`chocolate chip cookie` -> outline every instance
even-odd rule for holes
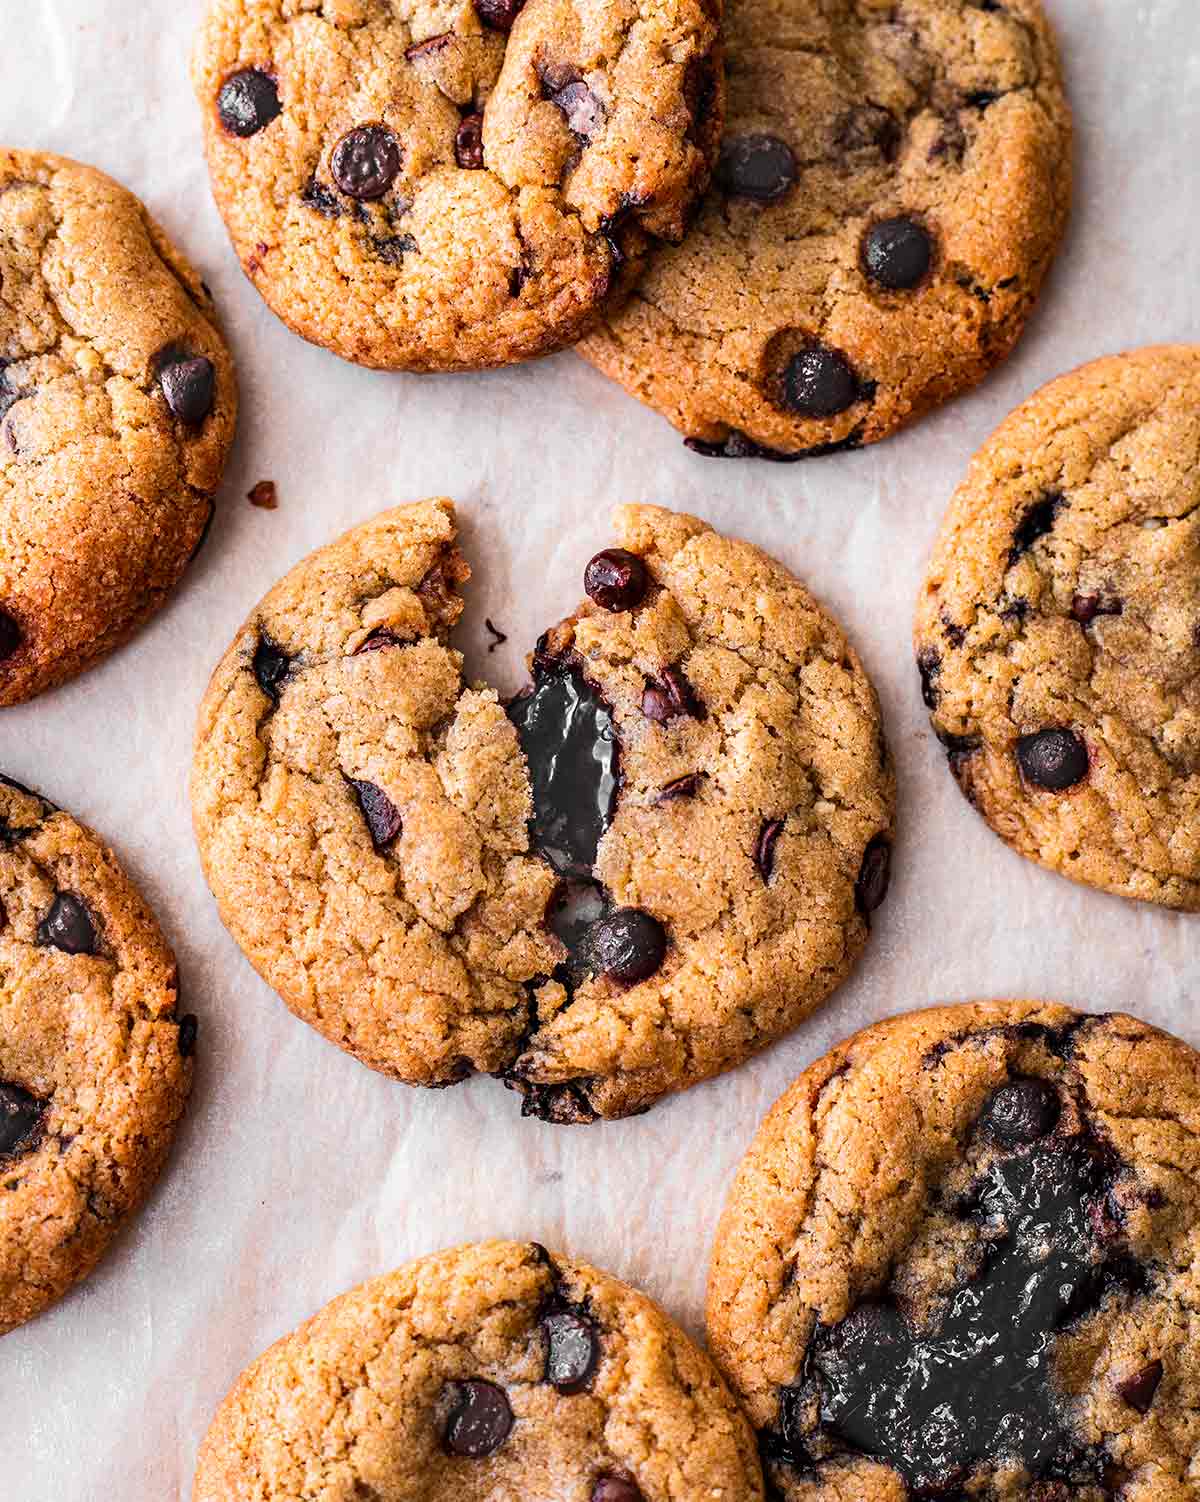
[[[1019,852],[1080,882],[1173,908],[1200,909],[1200,346],[1154,348],[1099,361],[1049,384],[1012,415],[976,456],[946,515],[917,608],[916,646],[923,696],[960,788],[997,833]]]
[[[626,1115],[728,1067],[796,1026],[851,970],[887,890],[894,783],[872,686],[840,630],[781,564],[689,517],[638,505],[617,512],[617,543],[587,564],[585,605],[542,637],[531,659],[533,683],[506,708],[490,688],[463,684],[461,655],[447,643],[469,570],[456,547],[453,508],[443,499],[390,510],[301,562],[255,609],[216,670],[201,710],[192,782],[195,823],[206,872],[224,921],[256,968],[296,1014],[369,1065],[415,1085],[450,1085],[477,1071],[496,1074],[524,1095],[524,1112],[563,1123]]]
[[[179,1016],[176,964],[153,916],[102,841],[63,812],[6,778],[0,778],[0,1335],[45,1310],[92,1270],[120,1227],[140,1203],[162,1167],[190,1088],[197,1027],[195,1016]]]
[[[410,370],[461,370],[501,365],[569,345],[591,324],[617,278],[633,279],[654,240],[681,238],[689,212],[707,184],[722,119],[723,76],[718,48],[719,0],[634,0],[620,7],[594,0],[469,0],[396,6],[389,0],[328,0],[318,7],[275,0],[214,0],[196,46],[192,76],[203,114],[213,189],[244,269],[275,313],[297,333],[361,365]]]
[[[655,1304],[614,1278],[528,1243],[489,1242],[428,1256],[344,1294],[266,1352],[243,1374],[222,1405],[200,1451],[194,1502],[276,1502],[299,1497],[461,1502],[512,1497],[527,1502],[760,1502],[763,1483],[751,1431],[710,1362]]]
[[[684,245],[660,253],[632,297],[578,347],[586,358],[669,419],[698,453],[715,456],[796,459],[878,441],[978,380],[1008,353],[1029,316],[1064,228],[1070,192],[1070,120],[1053,42],[1038,0],[731,0],[727,14],[728,122],[711,194]]]
[[[5,524],[0,546],[0,706],[21,701],[72,676],[122,641],[163,602],[203,538],[236,423],[237,395],[231,358],[216,326],[211,298],[195,273],[134,196],[100,172],[57,156],[0,149],[0,494]]]
[[[1200,1054],[1125,1014],[1087,1016],[1056,1005],[1015,1002],[938,1008],[885,1021],[857,1035],[812,1066],[770,1111],[737,1176],[718,1234],[709,1289],[708,1327],[714,1353],[758,1427],[770,1492],[787,1502],[887,1502],[950,1497],[990,1502],[1186,1502],[1200,1488],[1200,1277],[1195,1250],[1200,1230]]]

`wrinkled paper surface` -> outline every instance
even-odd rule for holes
[[[7,1502],[187,1499],[197,1446],[214,1408],[239,1371],[264,1347],[347,1286],[442,1245],[498,1234],[555,1244],[647,1289],[693,1332],[700,1331],[707,1254],[730,1174],[767,1106],[827,1046],[870,1020],[937,999],[1036,994],[1103,1009],[1128,1008],[1200,1045],[1200,920],[1148,910],[1079,888],[1012,855],[960,799],[925,722],[909,644],[912,605],[935,525],[969,457],[1007,411],[1047,379],[1089,358],[1133,344],[1200,337],[1199,14],[1191,0],[1046,0],[1060,30],[1078,125],[1078,191],[1072,232],[1034,323],[1011,360],[980,389],[895,440],[870,450],[789,467],[702,459],[685,451],[673,429],[569,353],[531,366],[478,376],[391,376],[353,368],[289,335],[244,280],[209,195],[186,60],[202,0],[7,0],[0,108],[5,143],[72,154],[107,169],[141,196],[210,281],[239,363],[243,397],[240,437],[209,542],[169,607],[128,647],[69,687],[0,716],[0,768],[43,791],[108,837],[155,907],[180,959],[187,1006],[201,1017],[197,1091],[159,1189],[94,1276],[54,1310],[0,1342],[0,1500]],[[257,978],[220,925],[193,847],[186,788],[194,713],[211,668],[258,596],[303,554],[386,505],[441,492],[456,498],[474,575],[458,640],[474,673],[513,691],[538,633],[576,604],[584,561],[610,540],[609,511],[618,502],[643,498],[690,510],[769,549],[801,576],[843,622],[878,686],[900,773],[900,826],[892,892],[858,972],[813,1020],[749,1065],[626,1123],[568,1129],[519,1120],[519,1099],[488,1079],[438,1094],[414,1091],[369,1072],[292,1017]],[[278,484],[278,511],[251,508],[245,493],[263,478]],[[509,637],[489,656],[485,616]]]

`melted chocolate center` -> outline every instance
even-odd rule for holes
[[[1114,1287],[1136,1291],[1145,1277],[1129,1259],[1107,1251],[1097,1233],[1097,1215],[1118,1166],[1088,1135],[1066,1137],[1056,1134],[995,1158],[953,1213],[978,1227],[978,1270],[948,1300],[931,1328],[917,1330],[893,1300],[862,1304],[837,1326],[818,1329],[813,1352],[822,1428],[845,1445],[894,1466],[918,1498],[961,1487],[978,1467],[1022,1464],[1034,1478],[1080,1483],[1095,1479],[1101,1460],[1072,1428],[1064,1395],[1054,1381],[1053,1360],[1057,1332],[1099,1305]]]
[[[577,880],[590,878],[598,845],[612,818],[617,790],[618,749],[611,712],[586,681],[577,664],[561,659],[535,665],[534,688],[509,704],[508,714],[515,726],[529,767],[534,807],[530,828],[532,846],[560,875]]]

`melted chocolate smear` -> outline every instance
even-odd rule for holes
[[[1066,1399],[1055,1387],[1052,1372],[1056,1333],[1117,1291],[1143,1288],[1146,1274],[1126,1256],[1107,1254],[1094,1229],[1094,1211],[1120,1170],[1118,1163],[1085,1134],[1067,1138],[1055,1134],[993,1159],[955,1213],[979,1228],[982,1263],[977,1275],[952,1293],[937,1324],[928,1330],[915,1330],[893,1301],[862,1304],[837,1326],[818,1329],[813,1351],[823,1428],[847,1446],[889,1464],[903,1476],[914,1497],[931,1497],[963,1485],[977,1467],[1017,1463],[1035,1478],[1081,1485],[1096,1481],[1105,1460],[1073,1431]],[[988,1139],[995,1138],[996,1092],[976,1131]]]
[[[534,690],[517,698],[507,707],[529,766],[534,806],[530,829],[531,844],[561,876],[589,879],[599,843],[613,816],[618,780],[618,747],[611,712],[586,681],[580,668],[569,662],[560,660],[535,664]]]
[[[594,926],[611,911],[611,902],[600,885],[592,881],[566,881],[559,886],[547,912],[547,926],[567,949],[568,957],[556,977],[570,990],[576,989],[593,972],[589,935]]]
[[[40,1139],[47,1104],[15,1084],[0,1081],[0,1159],[11,1158],[32,1150]]]

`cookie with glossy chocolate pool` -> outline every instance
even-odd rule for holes
[[[1054,45],[1039,0],[821,0],[731,0],[726,19],[728,91],[726,130],[713,188],[686,242],[659,254],[632,295],[578,346],[581,354],[675,424],[695,451],[712,456],[796,459],[876,442],[976,382],[1009,352],[1029,316],[1065,227],[1070,191],[1070,119]]]
[[[406,370],[460,370],[502,365],[571,344],[593,321],[617,279],[633,280],[654,241],[678,239],[707,183],[722,120],[723,77],[718,46],[720,0],[637,0],[619,7],[601,0],[469,0],[396,6],[389,0],[346,0],[300,7],[280,0],[213,0],[196,44],[192,75],[202,111],[213,190],[244,270],[276,314],[300,335],[362,365]]]
[[[180,1016],[176,963],[151,912],[99,838],[48,802],[5,778],[0,778],[0,1335],[45,1310],[92,1270],[109,1244],[146,1195],[164,1162],[190,1089],[197,1029],[195,1016]]]
[[[718,1231],[709,1285],[708,1326],[711,1349],[758,1429],[770,1494],[788,1502],[901,1502],[953,1497],[999,1502],[1188,1502],[1200,1485],[1200,1339],[1196,1319],[1200,1214],[1200,1055],[1180,1041],[1124,1014],[1089,1016],[1058,1005],[1023,1001],[943,1007],[887,1020],[858,1034],[814,1064],[771,1109],[740,1168]]]
[[[523,1094],[525,1113],[564,1123],[627,1115],[734,1064],[796,1026],[851,970],[888,884],[894,781],[872,686],[842,632],[780,563],[690,517],[638,505],[617,512],[617,543],[586,566],[587,601],[537,643],[529,688],[506,707],[491,688],[463,682],[462,657],[449,641],[469,571],[456,545],[453,506],[442,499],[387,511],[299,563],[254,610],[215,672],[201,709],[192,781],[195,823],[206,873],[225,922],[253,964],[293,1011],[370,1066],[415,1085],[451,1085],[478,1071],[497,1075]]]
[[[266,1352],[243,1374],[220,1408],[200,1451],[194,1502],[281,1502],[298,1497],[403,1498],[408,1502],[472,1502],[511,1497],[527,1502],[761,1502],[763,1481],[751,1431],[710,1362],[651,1300],[603,1273],[532,1244],[495,1241],[430,1255],[344,1294]]]
[[[915,641],[923,695],[952,772],[969,801],[1015,850],[1075,880],[1129,897],[1196,912],[1200,905],[1200,346],[1157,347],[1098,361],[1047,385],[1010,416],[976,456],[944,519],[917,607]]]
[[[232,361],[216,323],[211,295],[137,198],[100,171],[54,155],[0,149],[0,498],[5,524],[0,546],[0,705],[16,703],[74,675],[124,640],[163,603],[203,538],[236,425],[237,394]]]

